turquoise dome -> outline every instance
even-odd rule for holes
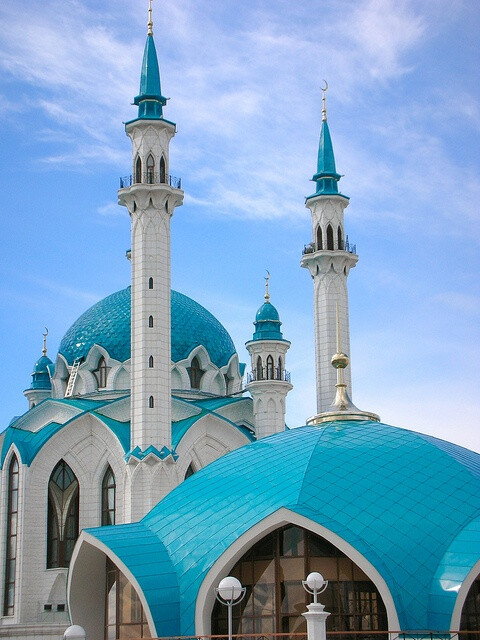
[[[111,294],[91,307],[71,326],[60,343],[59,351],[71,365],[76,358],[86,357],[91,347],[96,343],[106,349],[111,357],[121,362],[129,360],[131,352],[130,324],[131,320],[131,287]],[[187,357],[196,346],[203,345],[207,351],[212,362],[219,367],[226,365],[235,351],[235,347],[229,334],[216,318],[202,306],[187,296],[172,290],[171,295],[171,354],[173,362],[177,362]]]
[[[371,421],[351,422],[330,422],[321,427],[302,427],[283,432],[244,446],[210,464],[173,490],[140,523],[87,530],[106,544],[134,574],[151,607],[159,636],[194,634],[195,604],[200,586],[208,572],[230,546],[253,527],[282,508],[327,528],[350,544],[372,564],[383,578],[392,597],[401,629],[449,629],[459,586],[480,557],[480,455],[453,444],[429,436]],[[151,558],[162,558],[162,568],[151,566]],[[177,611],[175,620],[168,614]]]
[[[267,300],[257,311],[254,324],[255,326],[255,331],[252,340],[283,340],[283,336],[280,330],[281,323],[277,309]]]
[[[32,381],[30,389],[51,389],[51,385],[50,376],[48,370],[48,366],[52,365],[52,361],[46,355],[42,355],[37,361],[34,366],[32,374]]]

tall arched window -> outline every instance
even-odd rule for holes
[[[334,246],[333,231],[332,226],[329,224],[327,227],[327,234],[326,232],[327,238],[327,250],[334,250]]]
[[[152,355],[149,356],[149,360],[148,364],[149,368],[153,368],[154,366],[154,359]]]
[[[255,375],[256,380],[262,380],[263,378],[263,367],[261,355],[257,357],[256,368],[256,377]]]
[[[273,358],[270,354],[267,358],[266,363],[266,376],[268,380],[270,380],[274,379],[274,365]]]
[[[15,597],[16,554],[17,546],[18,493],[19,489],[19,467],[17,457],[13,454],[8,470],[8,488],[7,505],[6,538],[5,573],[4,592],[4,600],[3,615],[8,616],[14,615]]]
[[[339,225],[337,230],[337,234],[338,250],[343,250],[344,246],[343,248],[342,230],[340,225]]]
[[[98,363],[98,367],[93,372],[97,380],[98,388],[105,388],[107,385],[107,381],[108,373],[110,369],[107,365],[105,358],[101,357]]]
[[[286,526],[271,533],[258,542],[238,561],[229,574],[239,579],[246,588],[246,596],[240,606],[233,608],[233,633],[237,634],[304,633],[306,629],[306,620],[301,614],[311,602],[311,596],[305,592],[300,581],[313,570],[320,572],[328,581],[328,589],[322,593],[322,603],[330,614],[327,619],[327,631],[361,631],[362,635],[369,631],[386,631],[374,635],[376,640],[388,639],[386,608],[375,585],[361,569],[343,553],[326,540],[300,527]],[[227,607],[216,602],[212,615],[212,634],[225,635],[227,631]]]
[[[147,159],[147,183],[149,184],[153,184],[154,182],[154,176],[155,162],[153,157],[150,153]]]
[[[153,277],[150,277],[148,283],[148,287],[151,291],[154,287],[154,282]]]
[[[116,498],[116,487],[114,473],[109,465],[103,477],[102,486],[102,500],[101,525],[103,526],[115,524],[115,510],[116,506],[115,502]]]
[[[125,639],[130,638],[151,638],[145,613],[140,599],[134,587],[125,576],[111,560],[107,557],[106,568],[105,626],[105,638]]]
[[[135,167],[135,183],[141,183],[142,181],[142,164],[140,156],[138,156],[136,160]]]
[[[282,380],[283,368],[282,358],[280,356],[278,359],[277,378],[278,380]]]
[[[316,233],[316,242],[317,244],[316,249],[318,250],[322,250],[323,246],[323,243],[322,230],[320,226],[321,225],[318,225]]]
[[[61,460],[51,474],[48,486],[48,511],[47,534],[47,568],[68,567],[76,540],[79,532],[79,483],[74,473],[65,461]]]
[[[161,183],[165,183],[166,181],[166,165],[164,157],[162,155],[160,162],[160,181]]]
[[[154,324],[154,320],[152,315],[150,315],[149,318],[148,324],[149,328],[153,328]]]
[[[200,382],[204,372],[201,368],[200,363],[197,357],[194,357],[191,362],[191,366],[187,368],[188,375],[189,375],[191,387],[193,389],[200,389]]]

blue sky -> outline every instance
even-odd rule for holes
[[[170,97],[164,116],[177,123],[178,133],[171,146],[171,172],[182,177],[186,201],[172,219],[172,286],[201,302],[229,329],[243,361],[248,361],[243,345],[252,335],[254,314],[262,302],[265,270],[271,271],[271,296],[280,313],[285,337],[293,342],[286,361],[295,387],[288,397],[288,424],[298,425],[315,412],[312,287],[308,273],[299,267],[302,246],[311,240],[311,222],[303,198],[311,193],[321,117],[321,84],[328,79],[327,107],[342,192],[352,198],[346,213],[346,229],[361,258],[349,277],[353,401],[362,409],[378,412],[384,422],[432,434],[480,451],[479,381],[479,110],[478,34],[480,30],[480,4],[466,0],[305,0],[294,3],[286,0],[154,0],[154,28],[164,95]],[[2,295],[1,335],[3,363],[0,373],[2,427],[27,407],[21,392],[29,385],[32,365],[41,353],[43,327],[49,327],[49,355],[54,360],[59,342],[71,323],[92,303],[129,283],[129,265],[123,254],[130,247],[128,214],[115,204],[119,176],[130,173],[130,145],[121,123],[135,116],[131,101],[136,94],[145,35],[147,1],[26,0],[21,4],[7,0],[0,6],[0,87],[3,244],[1,265]]]

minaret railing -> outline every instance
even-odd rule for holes
[[[338,250],[345,251],[352,254],[356,255],[357,251],[356,244],[351,243],[347,238],[344,243],[343,240],[337,249],[327,249],[314,242],[305,245],[302,251],[302,255],[305,255],[314,253],[317,251],[333,251]]]
[[[136,179],[136,175],[128,175],[120,178],[120,189],[128,188],[135,184],[167,184],[171,187],[177,189],[182,189],[182,179],[166,174],[165,175],[158,173],[150,174],[152,173],[146,173],[141,175],[141,180]]]
[[[291,381],[291,376],[290,372],[282,369],[276,368],[273,371],[264,367],[258,370],[258,368],[247,374],[247,384],[251,382],[258,381],[268,381],[266,380],[282,381],[290,383]]]

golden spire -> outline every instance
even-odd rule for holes
[[[267,271],[267,276],[263,279],[265,279],[265,301],[268,302],[270,301],[269,288],[268,289],[269,285],[270,274],[268,270]]]
[[[49,331],[48,333],[48,328],[45,327],[45,333],[41,334],[43,335],[43,348],[42,350],[43,356],[46,356],[47,352],[47,348],[46,341]]]
[[[322,122],[327,121],[326,102],[326,92],[328,89],[328,84],[326,80],[324,80],[325,86],[326,87],[321,87],[322,95]]]
[[[152,36],[153,36],[153,27],[152,6],[152,0],[149,0],[148,17],[148,28],[147,35]]]

